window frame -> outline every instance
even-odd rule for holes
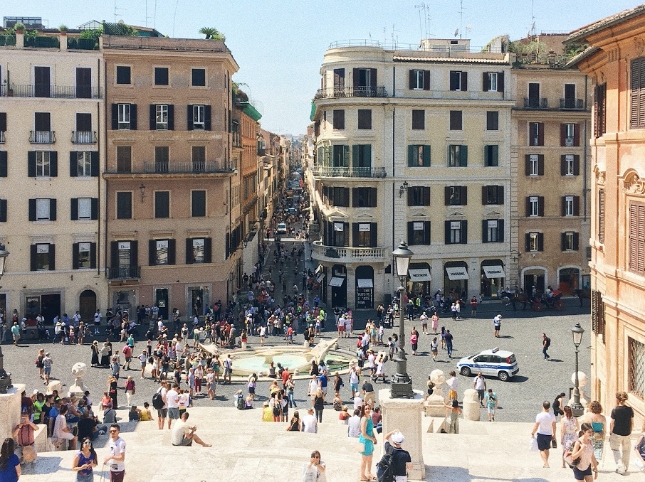
[[[129,145],[125,146],[116,145],[116,166],[117,172],[131,172],[132,166],[132,146]],[[126,158],[122,157],[126,152],[128,153]]]
[[[499,111],[487,111],[486,128],[487,131],[499,131]],[[494,124],[494,127],[491,126]]]
[[[408,147],[408,162],[407,167],[417,168],[418,167],[431,167],[431,146],[423,144],[409,144]]]
[[[539,196],[530,196],[528,197],[529,207],[530,205],[529,212],[529,217],[539,217],[540,215],[539,204]]]
[[[155,126],[156,130],[169,130],[169,104],[155,104]]]
[[[52,178],[52,157],[50,151],[35,151],[35,158],[36,178]]]
[[[170,206],[171,206],[170,191],[168,190],[154,190],[154,219],[171,219]]]
[[[447,167],[468,167],[468,146],[461,144],[449,144],[448,147],[447,163]]]
[[[425,109],[413,109],[411,112],[411,130],[425,130]]]
[[[206,130],[206,108],[205,104],[193,104],[193,109],[192,124],[194,130]]]
[[[449,110],[449,130],[454,131],[463,131],[463,110]]]
[[[193,67],[192,69],[191,67],[191,87],[207,87],[206,76],[206,69],[204,68],[197,68]],[[193,81],[195,81],[195,71],[199,71],[203,72],[203,84],[197,84]]]
[[[117,191],[115,197],[116,210],[115,211],[115,219],[120,220],[133,219],[133,191]],[[129,212],[125,212],[126,208]]]
[[[418,245],[431,245],[431,221],[425,220],[418,220],[416,221],[408,221],[407,226],[407,242],[409,246]]]
[[[118,130],[130,130],[131,124],[131,104],[127,103],[117,103],[117,114],[118,112],[117,122]]]
[[[372,130],[372,109],[357,109],[357,130]]]
[[[153,87],[170,87],[170,76],[169,67],[155,66],[153,69]]]
[[[52,213],[51,198],[36,198],[35,200],[36,214],[35,221],[52,221]]]
[[[191,217],[196,218],[207,217],[207,191],[202,189],[191,190]],[[198,199],[197,197],[201,193],[204,199]],[[198,204],[201,203],[201,206]]]
[[[132,85],[132,67],[125,65],[115,65],[115,85]],[[127,82],[123,82],[119,81],[120,75],[125,75],[125,70],[122,69],[127,69]],[[121,69],[121,74],[120,72]]]
[[[334,109],[332,117],[332,130],[345,130],[345,109]]]

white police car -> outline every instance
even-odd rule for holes
[[[502,381],[506,381],[518,373],[519,371],[516,358],[513,352],[499,350],[498,347],[493,349],[485,350],[477,354],[460,359],[457,365],[457,369],[461,375],[468,376],[481,372],[485,376],[493,376],[497,377]]]
[[[277,234],[286,234],[287,232],[287,228],[285,223],[279,223],[277,226]]]

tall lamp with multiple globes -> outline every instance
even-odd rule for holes
[[[0,341],[0,394],[6,393],[7,389],[12,386],[11,381],[10,375],[4,370],[3,365],[3,356],[1,346],[1,339]],[[0,243],[0,280],[4,272],[7,256],[8,258],[9,252],[5,248],[4,244]]]
[[[409,264],[413,254],[403,240],[398,247],[392,253],[395,260],[396,268],[396,272],[401,284],[399,288],[399,349],[395,359],[396,365],[396,374],[392,377],[391,390],[391,398],[414,398],[414,393],[412,387],[412,381],[407,372],[407,361],[404,350],[405,342],[404,313],[403,299],[406,292],[406,286]]]
[[[578,363],[579,347],[581,343],[584,330],[579,323],[577,323],[572,329],[573,341],[575,348],[575,367],[574,382],[573,401],[571,407],[572,412],[575,417],[583,416],[584,412],[584,408],[580,402],[580,395],[578,371],[579,367]]]

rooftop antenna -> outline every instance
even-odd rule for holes
[[[531,0],[531,20],[532,22],[529,31],[529,36],[535,36],[536,34],[535,25],[534,6],[534,0]]]
[[[463,0],[460,0],[460,8],[459,12],[460,16],[460,28],[456,31],[459,33],[459,37],[460,39],[462,38],[463,28],[463,15],[464,11],[463,6]],[[457,35],[456,33],[455,38]]]
[[[119,9],[120,10],[124,10],[123,8],[117,7],[117,0],[114,0],[114,22],[117,23],[117,17],[123,16],[121,14],[117,13]]]
[[[391,35],[391,39],[393,47],[396,48],[397,40],[398,42],[398,36],[395,34],[399,31],[397,30],[395,30],[395,25],[393,24]]]
[[[173,31],[172,36],[175,37],[175,26],[176,16],[179,0],[176,0],[176,2],[173,17]]]
[[[424,2],[420,4],[414,6],[419,11],[420,31],[421,29],[422,38],[430,38],[429,28],[430,16],[429,10],[429,6]]]

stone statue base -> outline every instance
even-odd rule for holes
[[[463,416],[464,420],[476,421],[480,421],[480,404],[478,398],[478,392],[474,389],[467,389],[464,391],[463,406]]]
[[[8,389],[6,394],[0,394],[0,439],[11,438],[14,427],[20,422],[21,410],[21,395],[25,388],[25,384],[13,384],[13,387]]]

